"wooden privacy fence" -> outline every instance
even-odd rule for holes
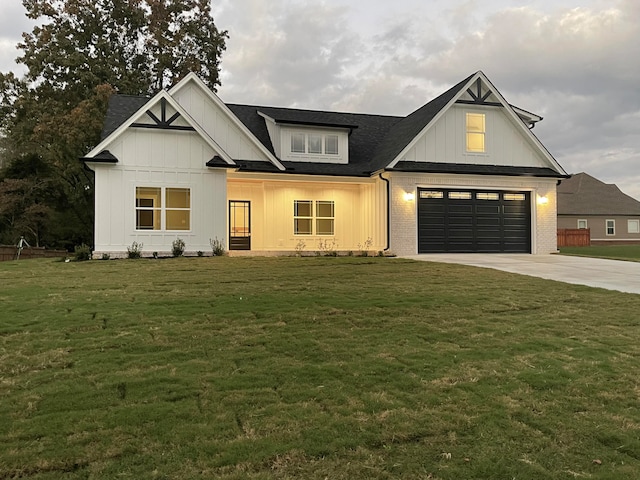
[[[583,246],[591,246],[590,233],[590,229],[557,229],[557,247]]]
[[[67,256],[68,252],[64,250],[48,250],[43,247],[26,247],[21,250],[20,259],[47,258],[58,258]],[[0,261],[10,261],[16,259],[18,247],[16,246],[0,245]]]

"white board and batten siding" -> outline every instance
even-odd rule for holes
[[[228,200],[251,201],[252,250],[266,252],[291,252],[304,243],[303,251],[311,252],[318,251],[320,242],[335,243],[335,249],[339,251],[356,251],[370,238],[372,242],[371,250],[384,250],[386,238],[384,220],[379,214],[385,207],[385,191],[380,181],[368,180],[358,183],[319,178],[315,181],[246,181],[238,177],[228,180]],[[294,204],[295,200],[333,201],[335,213],[334,235],[294,235]]]
[[[543,167],[548,167],[549,163],[530,142],[522,132],[505,113],[504,108],[498,107],[477,107],[465,105],[454,105],[419,138],[413,147],[408,150],[402,160],[415,161],[470,164]],[[485,153],[470,153],[466,151],[466,113],[482,113],[486,115]]]
[[[229,116],[210,96],[194,83],[189,83],[172,96],[185,110],[230,157],[235,159],[261,161],[272,161],[263,153],[256,146]]]
[[[172,243],[178,237],[184,240],[187,252],[210,251],[209,238],[226,238],[226,171],[210,169],[204,165],[217,153],[194,132],[159,130],[140,128],[130,128],[107,148],[120,161],[115,164],[90,164],[96,172],[95,196],[96,206],[95,256],[99,258],[105,252],[113,257],[126,256],[127,249],[133,242],[144,243],[143,254],[149,255],[153,252],[166,255],[171,251]],[[149,230],[136,230],[136,187],[161,187],[189,188],[191,199],[190,230],[175,231]]]

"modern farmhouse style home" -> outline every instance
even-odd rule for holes
[[[183,239],[188,253],[210,250],[210,240],[218,238],[231,253],[280,254],[326,250],[342,252],[366,250],[403,254],[450,252],[514,252],[544,254],[556,251],[556,184],[568,175],[531,131],[541,117],[509,104],[480,70],[405,117],[317,111],[225,103],[192,73],[168,91],[162,91],[151,99],[116,95],[111,98],[102,140],[83,160],[95,173],[95,255],[124,256],[133,242],[144,243],[143,254],[169,254],[174,239]]]

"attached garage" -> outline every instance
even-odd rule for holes
[[[531,194],[527,191],[501,191],[461,189],[425,189],[418,189],[418,253],[531,253]]]

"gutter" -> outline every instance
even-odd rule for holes
[[[386,199],[387,203],[386,210],[386,245],[384,249],[385,252],[389,250],[390,240],[390,184],[389,179],[384,178],[382,175],[385,172],[380,172],[378,177],[386,183]]]

